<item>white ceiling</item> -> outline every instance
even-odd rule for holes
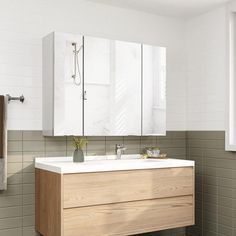
[[[217,7],[229,1],[227,0],[89,0],[89,1],[106,4],[132,9],[138,10],[155,14],[170,16],[176,17],[187,18],[195,16],[208,11]]]

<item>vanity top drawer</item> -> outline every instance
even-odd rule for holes
[[[63,176],[64,187],[63,191],[64,203],[64,208],[70,208],[75,207],[97,205],[121,202],[125,202],[139,200],[161,198],[177,196],[192,195],[194,191],[194,168],[190,167],[185,167],[183,168],[151,169],[147,170],[122,171],[95,173],[67,174]]]

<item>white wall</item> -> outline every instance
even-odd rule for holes
[[[226,7],[221,7],[210,12],[189,20],[187,21],[186,26],[187,58],[187,130],[225,130],[225,114],[226,92],[225,94],[226,86],[226,17]]]
[[[50,32],[57,31],[72,33],[81,33],[89,35],[108,37],[116,39],[141,42],[167,47],[167,98],[167,126],[168,130],[185,130],[185,107],[186,95],[185,82],[184,31],[184,23],[180,20],[162,17],[130,10],[92,3],[82,0],[14,0],[9,1],[5,0],[0,0],[0,94],[5,94],[9,93],[13,96],[24,94],[26,99],[23,105],[17,102],[12,102],[9,106],[9,121],[8,128],[13,130],[24,129],[40,130],[42,126],[41,118],[42,114],[41,93],[41,38]]]

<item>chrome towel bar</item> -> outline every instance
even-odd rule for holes
[[[8,101],[9,102],[14,100],[17,101],[21,101],[19,102],[23,103],[25,99],[23,95],[22,95],[18,97],[13,97],[8,94],[7,93]]]

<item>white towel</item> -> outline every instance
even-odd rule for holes
[[[3,125],[0,126],[2,127],[0,131],[1,133],[3,142],[1,142],[3,153],[2,151],[2,155],[0,158],[0,190],[6,190],[7,188],[7,114],[8,100],[8,96],[4,96],[3,99],[4,103],[1,105],[3,105],[0,116],[2,116]]]

